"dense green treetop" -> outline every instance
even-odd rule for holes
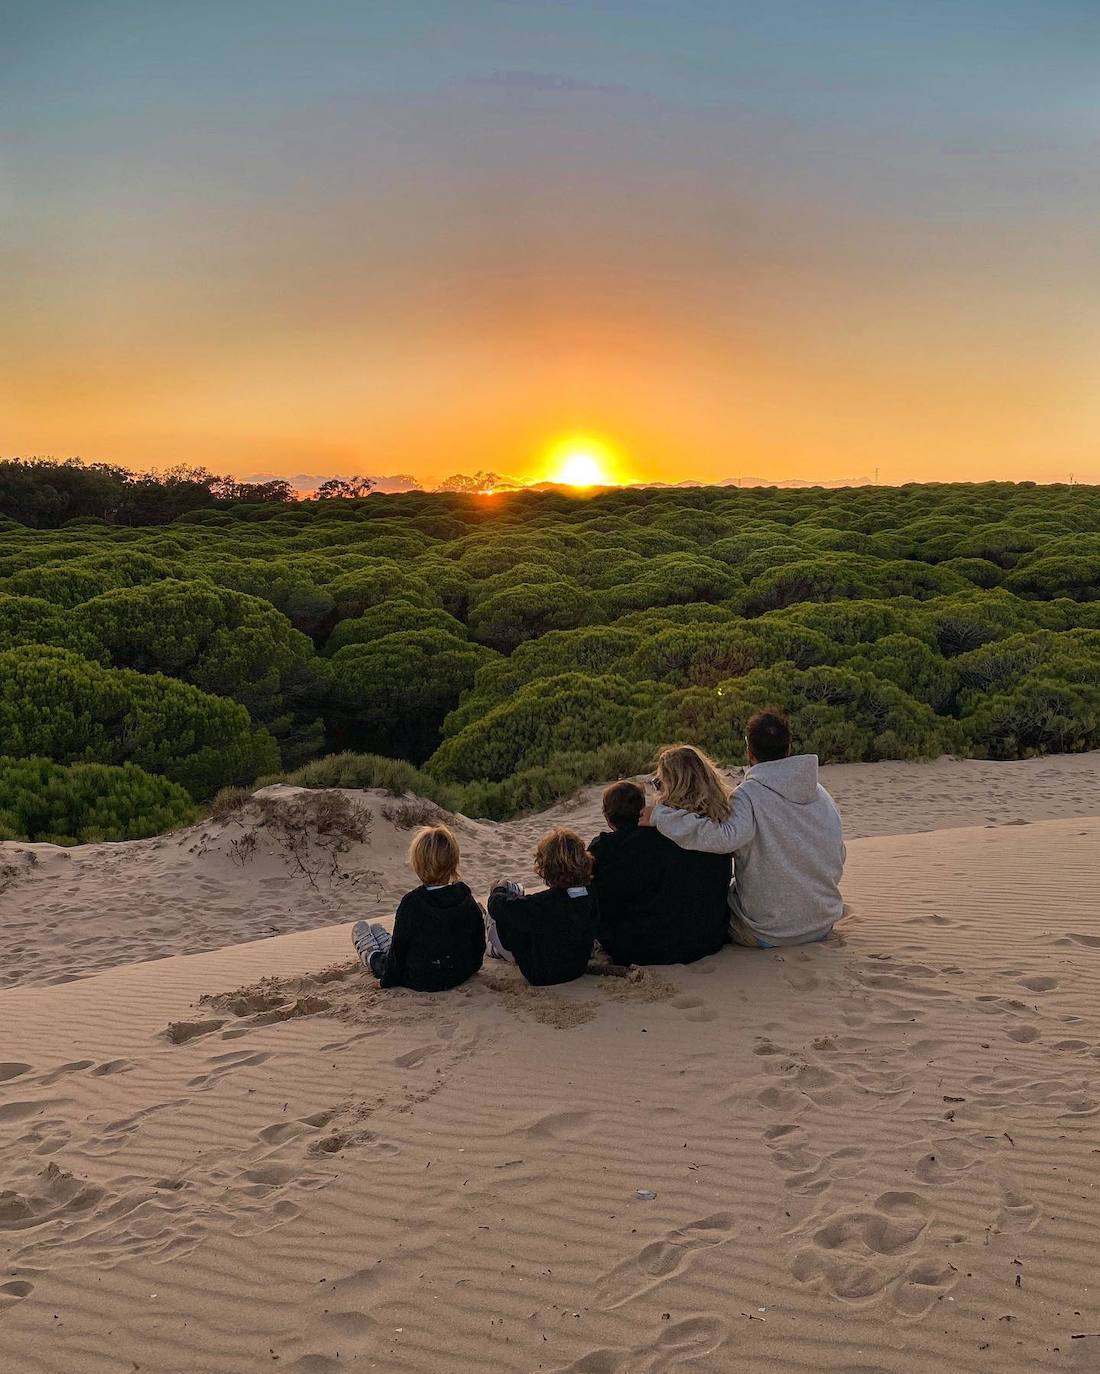
[[[0,461],[0,750],[10,758],[137,768],[196,797],[343,749],[356,759],[399,754],[493,814],[544,801],[600,767],[625,766],[672,737],[691,739],[738,761],[744,713],[773,700],[795,714],[800,744],[827,759],[918,757],[949,751],[997,757],[1100,746],[1100,488],[997,483],[827,490],[723,487],[613,490],[589,497],[533,489],[492,496],[417,492],[295,502],[282,487],[248,487],[185,468],[154,480],[111,467]],[[59,821],[55,834],[91,833],[98,822]],[[131,774],[131,794],[163,807]]]

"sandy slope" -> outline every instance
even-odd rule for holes
[[[523,1371],[628,1374],[679,1370],[859,1374],[1100,1369],[1096,1223],[1100,1172],[1100,818],[988,828],[982,806],[977,827],[854,840],[845,889],[853,911],[842,937],[803,951],[731,951],[633,987],[594,978],[564,989],[528,990],[495,968],[450,995],[383,994],[347,966],[309,978],[346,955],[347,927],[331,927],[103,972],[60,987],[22,986],[0,992],[0,1371],[4,1374],[199,1374]],[[1030,785],[1001,814],[1018,822]]]
[[[212,949],[261,937],[345,921],[367,914],[388,915],[411,882],[405,861],[411,819],[393,799],[376,792],[347,793],[353,805],[369,812],[369,836],[335,855],[315,843],[298,860],[288,839],[250,813],[136,843],[73,847],[0,843],[0,986],[59,982],[127,962]],[[823,780],[840,802],[848,838],[980,824],[999,825],[1100,813],[1100,755],[1093,753],[1003,764],[945,760],[927,764],[838,765],[822,769]],[[533,880],[529,865],[537,837],[552,824],[570,824],[587,839],[602,829],[599,788],[537,816],[500,824],[456,818],[467,878],[480,893],[502,874]],[[294,834],[316,829],[315,811],[293,819],[296,805],[317,795],[282,786],[265,791]],[[255,849],[241,848],[249,833],[258,837]]]

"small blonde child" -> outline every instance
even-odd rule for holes
[[[569,982],[585,973],[592,952],[596,923],[596,900],[589,887],[593,863],[581,837],[571,830],[559,828],[546,833],[538,843],[533,867],[548,887],[529,896],[518,882],[498,882],[489,895],[489,955],[518,965],[527,981],[537,986]]]
[[[420,991],[441,991],[458,986],[480,968],[485,950],[485,913],[459,875],[460,852],[456,837],[446,825],[421,828],[410,845],[409,861],[421,884],[402,898],[396,910],[392,936],[383,925],[359,921],[352,930],[352,940],[361,962],[377,978],[381,987],[401,986]]]

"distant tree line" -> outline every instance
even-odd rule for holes
[[[121,466],[100,463],[86,464],[75,458],[59,462],[45,458],[16,458],[0,461],[0,514],[34,528],[58,528],[76,518],[88,517],[119,525],[164,525],[186,514],[244,504],[289,503],[296,497],[289,481],[278,479],[250,482],[213,474],[200,467],[176,466],[159,473],[138,473]],[[359,498],[369,494],[374,484],[370,477],[332,478],[320,485],[314,499],[322,500]]]

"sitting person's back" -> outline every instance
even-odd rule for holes
[[[598,835],[589,846],[595,865],[592,886],[598,902],[597,937],[615,963],[658,964],[689,963],[716,952],[728,941],[729,910],[727,900],[732,868],[730,856],[682,849],[655,829],[637,824],[645,803],[644,791],[634,783],[620,781],[607,789],[603,799],[604,815],[611,829]]]
[[[819,784],[817,755],[789,756],[790,728],[782,712],[770,709],[754,716],[747,728],[750,769],[732,796],[729,819],[720,822],[660,803],[652,811],[652,824],[676,843],[698,851],[734,854],[734,884],[730,896],[730,936],[737,943],[769,947],[805,943],[824,938],[844,911],[839,886],[846,854],[839,811],[830,794]]]
[[[392,936],[381,926],[357,922],[351,936],[362,963],[377,976],[381,987],[403,986],[416,991],[443,991],[457,986],[480,969],[485,951],[484,912],[466,884],[458,877],[459,847],[453,834],[445,825],[423,828],[410,845],[410,862],[422,883],[404,896],[397,907]]]
[[[497,883],[489,895],[488,943],[490,955],[517,964],[527,981],[535,986],[569,982],[586,972],[595,936],[596,902],[588,886],[591,875],[591,859],[578,835],[559,828],[540,839],[535,858],[536,871],[548,885],[546,889],[528,895],[519,883]]]

